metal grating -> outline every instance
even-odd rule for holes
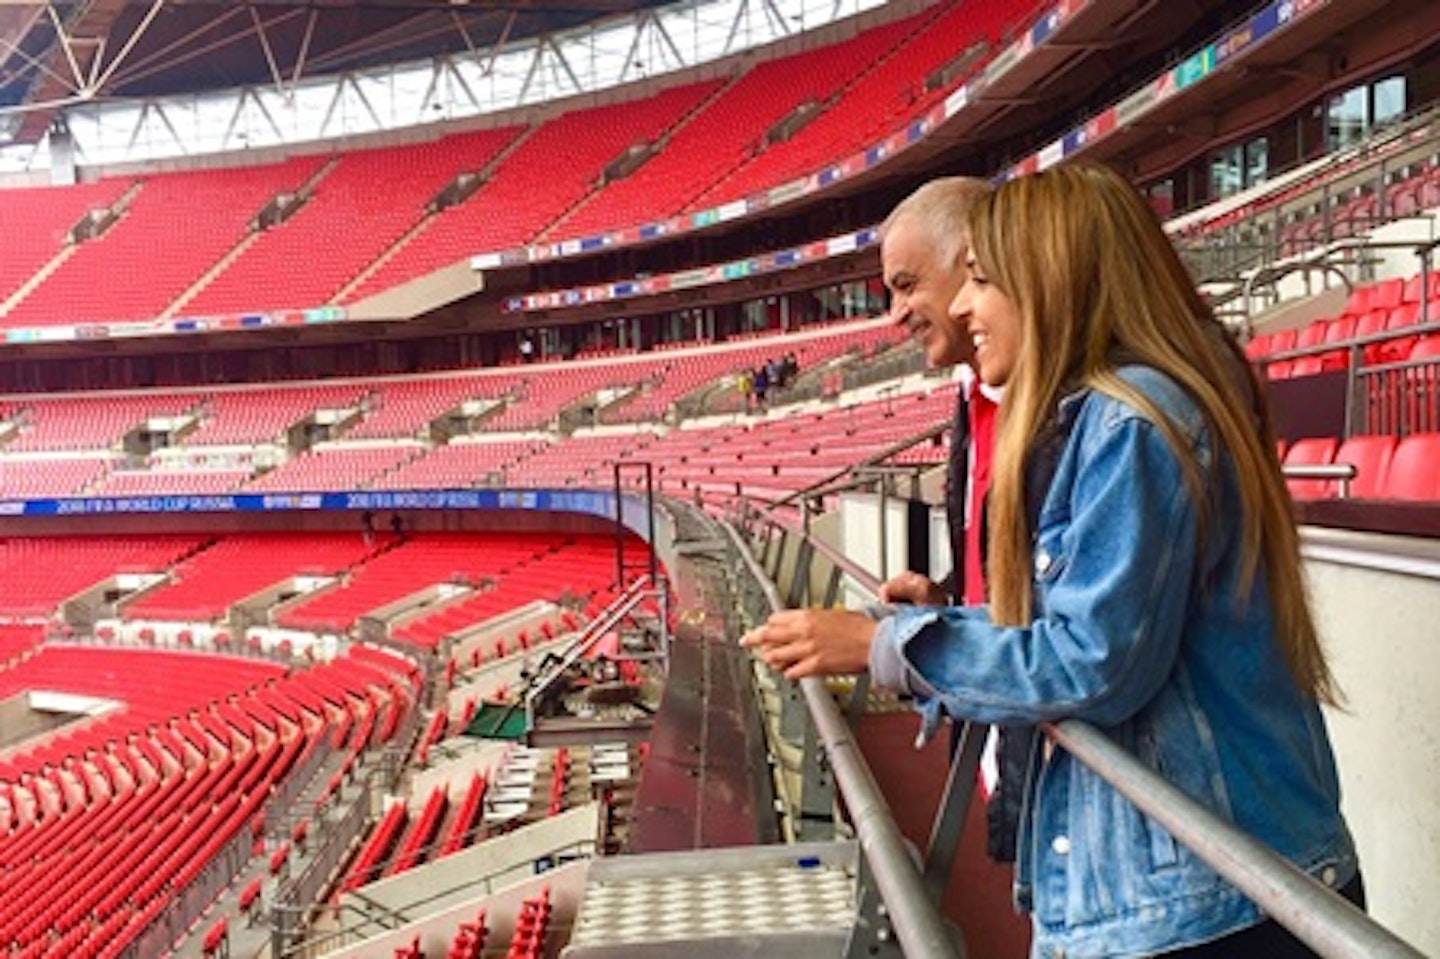
[[[630,856],[595,862],[565,955],[569,959],[586,956],[647,954],[663,944],[668,954],[682,943],[699,947],[692,955],[724,955],[742,941],[747,947],[727,954],[746,954],[767,940],[780,940],[794,947],[801,939],[837,947],[847,939],[856,919],[853,843],[838,843]]]

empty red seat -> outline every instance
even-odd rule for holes
[[[1370,298],[1370,309],[1379,308],[1392,309],[1402,303],[1405,284],[1405,278],[1397,277],[1384,280],[1374,284]]]
[[[1354,465],[1357,475],[1348,483],[1348,496],[1355,498],[1375,498],[1382,494],[1397,441],[1393,435],[1361,435],[1353,436],[1341,443],[1334,456],[1334,463]],[[1340,486],[1338,480],[1332,487],[1338,495]]]
[[[1333,462],[1337,446],[1336,439],[1329,437],[1312,437],[1298,440],[1292,445],[1286,454],[1284,461],[1285,467],[1298,466],[1328,465]],[[1312,500],[1327,497],[1329,490],[1329,481],[1321,479],[1288,479],[1287,485],[1294,500]]]
[[[1338,317],[1330,322],[1324,332],[1323,342],[1327,344],[1343,344],[1355,338],[1357,327],[1357,319],[1347,315]],[[1320,356],[1323,369],[1344,369],[1350,365],[1350,352],[1349,347],[1326,352]]]
[[[1316,346],[1325,342],[1327,334],[1331,321],[1327,319],[1318,319],[1297,331],[1294,348],[1301,349]]]
[[[1408,353],[1408,359],[1412,361],[1440,358],[1440,334],[1430,334],[1417,340]]]
[[[1440,499],[1440,433],[1419,433],[1404,438],[1396,446],[1383,487],[1383,495],[1387,498],[1407,501],[1434,502]]]

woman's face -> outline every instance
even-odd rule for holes
[[[987,278],[972,254],[966,258],[970,276],[950,304],[949,312],[951,319],[965,327],[974,344],[975,356],[974,362],[982,382],[999,388],[1008,382],[1018,361],[1024,337],[1022,318],[1014,302]]]

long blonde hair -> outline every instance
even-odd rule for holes
[[[1189,494],[1198,505],[1201,537],[1210,521],[1201,468],[1177,426],[1150,401],[1116,375],[1117,357],[1156,369],[1176,381],[1198,405],[1217,444],[1216,468],[1227,451],[1233,464],[1240,495],[1242,582],[1252,583],[1261,570],[1267,579],[1277,636],[1290,672],[1301,689],[1324,702],[1339,698],[1311,617],[1299,557],[1298,537],[1260,390],[1232,339],[1218,325],[1145,200],[1119,175],[1103,167],[1067,165],[1010,181],[976,203],[970,218],[971,246],[980,270],[1014,302],[1024,327],[1023,343],[1010,379],[994,453],[988,567],[992,617],[1003,625],[1028,625],[1032,615],[1032,545],[1025,500],[1025,476],[1030,453],[1066,392],[1084,386],[1136,407],[1159,428],[1180,459]]]

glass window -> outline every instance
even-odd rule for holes
[[[1218,199],[1230,196],[1238,192],[1243,187],[1243,169],[1241,163],[1241,148],[1238,144],[1218,151],[1213,155],[1211,163],[1210,193],[1211,199]]]
[[[1245,165],[1244,182],[1247,187],[1256,185],[1266,180],[1268,176],[1269,142],[1267,137],[1259,137],[1248,142],[1245,146]]]
[[[1375,124],[1380,124],[1403,116],[1407,110],[1407,85],[1405,76],[1395,76],[1383,79],[1375,83],[1373,89],[1374,93],[1373,98],[1374,103],[1373,114]]]
[[[1332,98],[1327,108],[1327,145],[1330,150],[1339,150],[1358,142],[1364,135],[1369,123],[1368,106],[1368,88],[1360,85]]]

